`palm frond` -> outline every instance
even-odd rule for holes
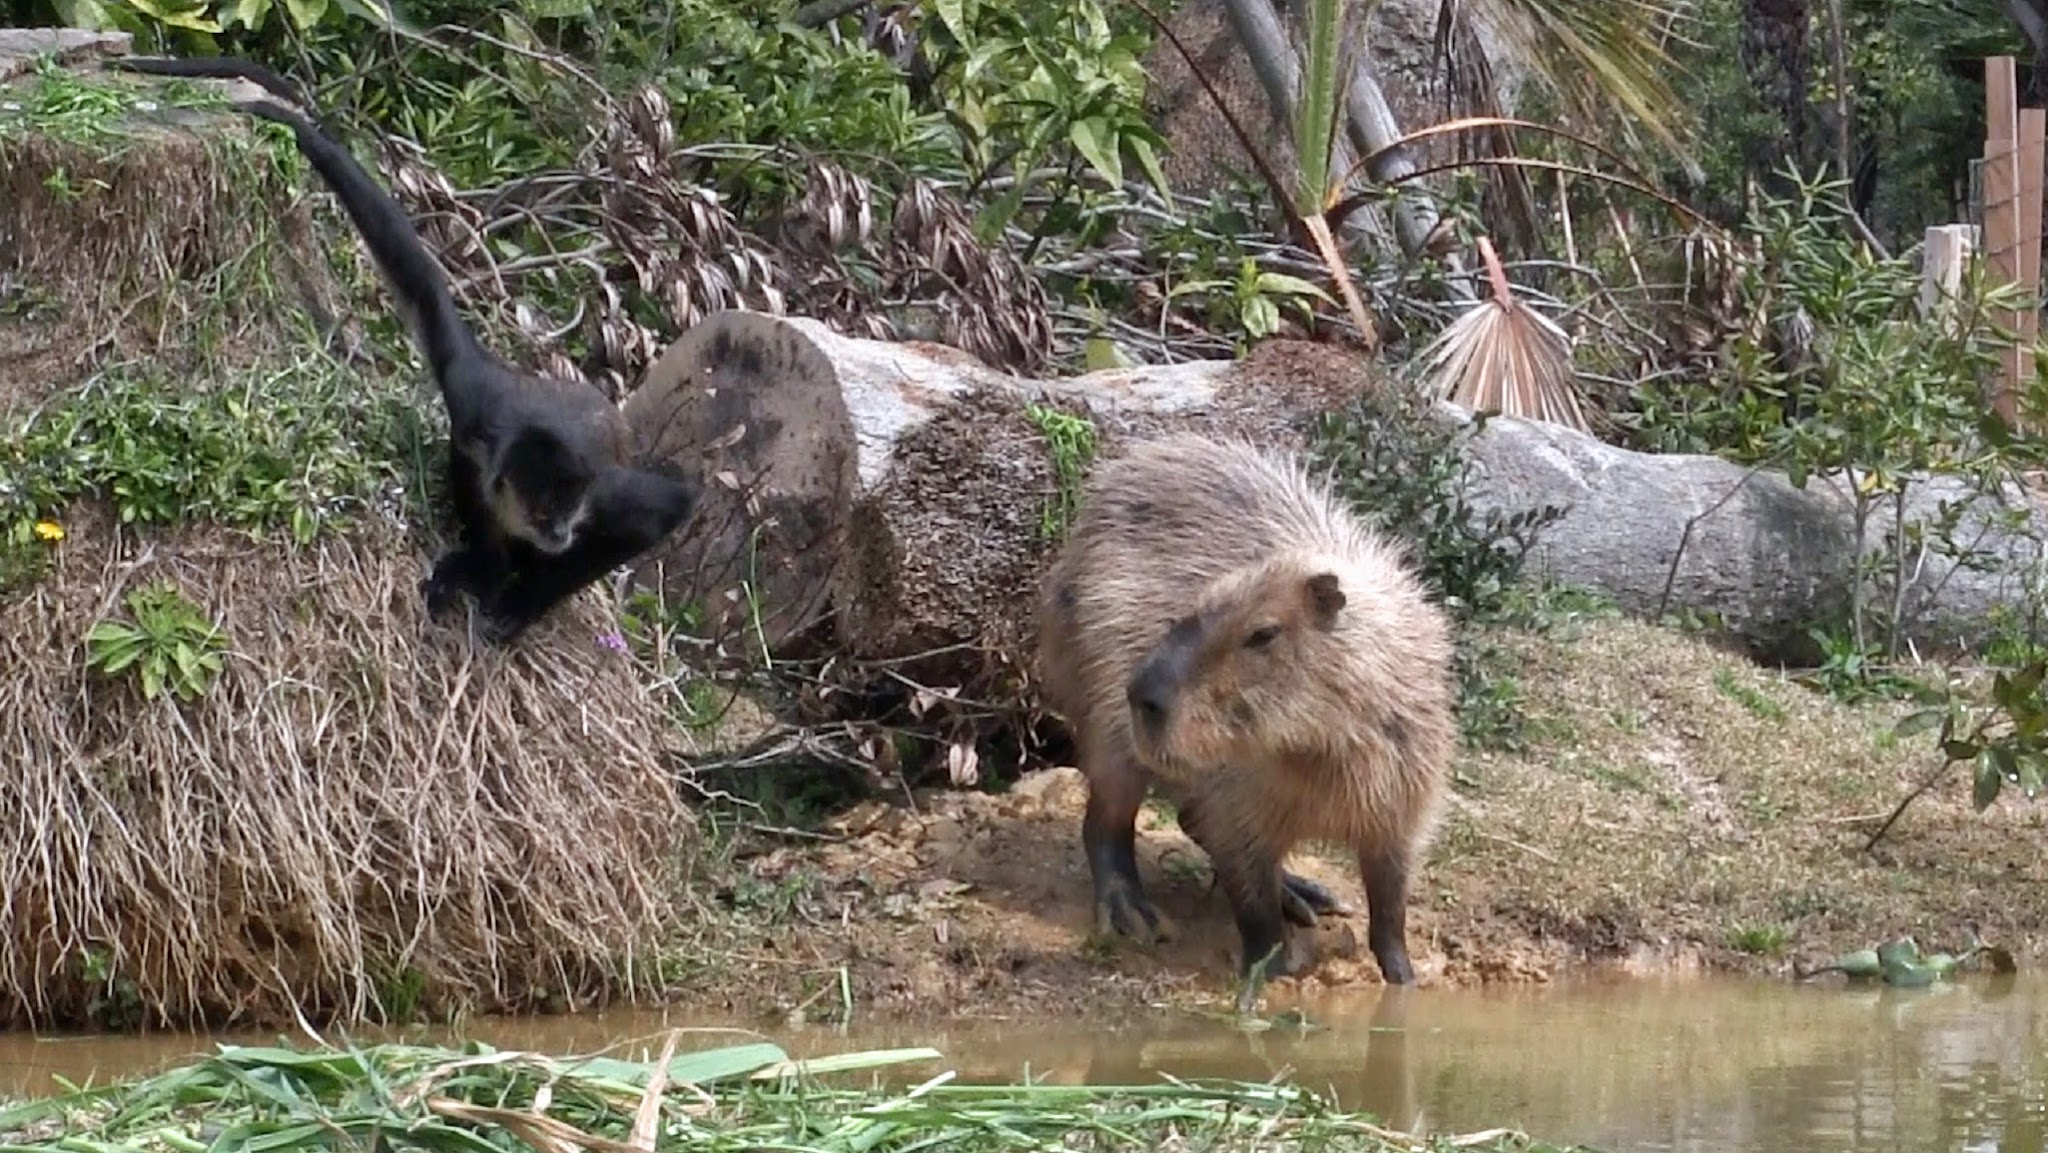
[[[1493,412],[1590,431],[1582,401],[1570,337],[1554,321],[1514,299],[1490,242],[1483,236],[1477,242],[1495,288],[1492,297],[1470,307],[1440,333],[1421,354],[1421,369],[1426,393],[1476,412]]]
[[[1613,124],[1615,106],[1658,139],[1689,168],[1696,168],[1683,143],[1682,122],[1688,114],[1669,78],[1683,71],[1666,47],[1671,41],[1688,42],[1687,29],[1697,18],[1698,0],[1463,0],[1467,16],[1489,25],[1514,57],[1563,99],[1580,124]]]

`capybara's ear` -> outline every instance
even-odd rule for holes
[[[1325,571],[1309,576],[1305,583],[1305,591],[1317,625],[1325,629],[1333,627],[1340,611],[1345,607],[1347,600],[1337,573]]]

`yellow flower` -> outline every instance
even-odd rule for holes
[[[46,520],[37,522],[34,526],[34,532],[39,539],[53,542],[63,540],[66,534],[63,527],[58,523]]]

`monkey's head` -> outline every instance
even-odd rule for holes
[[[586,456],[575,451],[556,434],[540,426],[524,429],[506,444],[491,482],[490,500],[499,523],[508,534],[523,538],[545,554],[560,554],[569,549],[588,514],[591,489],[598,475]]]
[[[1345,642],[1337,633],[1348,602],[1340,574],[1330,565],[1309,557],[1282,557],[1218,579],[1198,596],[1189,613],[1177,620],[1135,666],[1125,687],[1137,751],[1149,759],[1201,768],[1262,760],[1312,749],[1325,740],[1324,726],[1346,711],[1332,696],[1331,666],[1345,661]]]

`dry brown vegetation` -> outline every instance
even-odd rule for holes
[[[314,246],[311,212],[244,124],[180,107],[109,115],[86,95],[75,105],[32,109],[30,115],[48,117],[49,131],[0,131],[0,271],[0,304],[8,287],[29,286],[30,311],[13,308],[0,336],[0,407],[39,399],[111,350],[143,351],[184,368],[204,352],[233,356],[244,324],[277,325],[287,310],[303,309],[325,327],[337,313],[335,280]],[[17,95],[36,90],[26,77],[4,90]],[[46,97],[54,105],[70,93]]]
[[[53,572],[0,613],[0,664],[9,669],[0,714],[9,820],[0,832],[0,1016],[64,1020],[135,1015],[170,1023],[239,1018],[288,1021],[293,1003],[309,1015],[373,1016],[410,1007],[516,1008],[582,1000],[653,978],[651,951],[667,924],[680,836],[689,828],[660,752],[673,738],[626,657],[597,645],[598,614],[586,604],[550,623],[538,642],[505,655],[424,620],[415,588],[421,559],[392,539],[354,539],[292,551],[212,530],[138,536],[74,523]],[[215,617],[230,641],[221,677],[195,701],[146,700],[131,676],[110,678],[86,666],[86,633],[120,611],[127,590],[164,577]]]

